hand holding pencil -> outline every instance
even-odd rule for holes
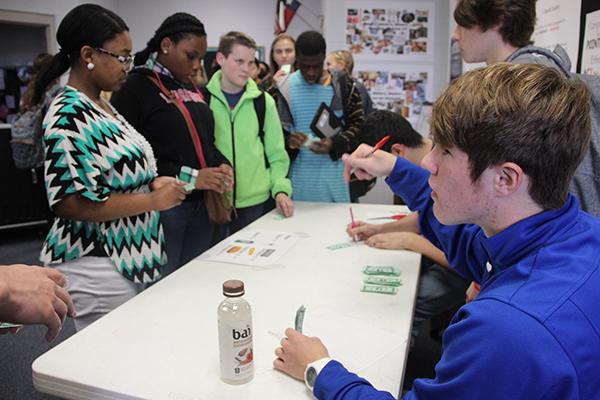
[[[357,178],[363,180],[372,179],[379,176],[386,176],[390,174],[396,161],[396,156],[384,151],[378,151],[378,146],[372,147],[366,144],[362,144],[351,154],[344,154],[342,158],[344,162],[344,178],[346,182],[350,182],[350,176],[354,173]],[[380,148],[384,143],[383,139],[378,144]]]
[[[352,207],[349,207],[349,211],[351,220],[351,228],[355,228],[357,226],[356,221],[355,221],[353,212]],[[356,235],[353,235],[352,237],[355,242],[358,241]]]

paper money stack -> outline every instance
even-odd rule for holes
[[[393,295],[397,294],[398,287],[402,285],[402,282],[400,278],[401,272],[399,268],[391,266],[374,266],[366,265],[362,271],[364,275],[363,284],[361,292],[376,293]]]

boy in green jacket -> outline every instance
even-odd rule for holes
[[[290,161],[285,148],[282,129],[275,103],[269,94],[261,92],[253,80],[249,78],[249,73],[255,57],[256,45],[255,41],[244,33],[232,31],[221,37],[216,58],[220,70],[213,75],[207,86],[210,97],[210,105],[215,121],[215,145],[230,162],[234,170],[234,187],[230,194],[232,203],[236,209],[236,215],[229,225],[230,233],[234,233],[272,209],[272,198],[274,198],[278,211],[287,218],[293,214],[292,190],[291,183],[287,177]],[[264,110],[256,110],[256,99],[264,95]],[[263,119],[263,129],[259,128]]]

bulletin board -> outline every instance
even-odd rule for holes
[[[434,9],[433,1],[346,1],[345,6],[345,12],[344,16],[346,25],[345,36],[346,49],[353,53],[356,60],[363,59],[394,60],[409,59],[433,60]]]

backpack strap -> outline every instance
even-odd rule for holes
[[[263,146],[264,153],[265,167],[269,169],[270,165],[267,157],[264,139],[265,135],[264,128],[266,108],[266,104],[265,93],[261,90],[261,94],[253,99],[253,103],[258,122],[258,132],[259,138]]]
[[[261,90],[261,94],[257,97],[253,99],[254,107],[257,116],[259,129],[258,135],[264,146],[264,135],[265,137],[264,129],[266,106],[265,94]]]
[[[207,105],[210,109],[210,103],[212,95],[212,94],[208,89],[204,88],[204,90],[201,90],[201,93]],[[211,112],[212,114],[212,109]]]

